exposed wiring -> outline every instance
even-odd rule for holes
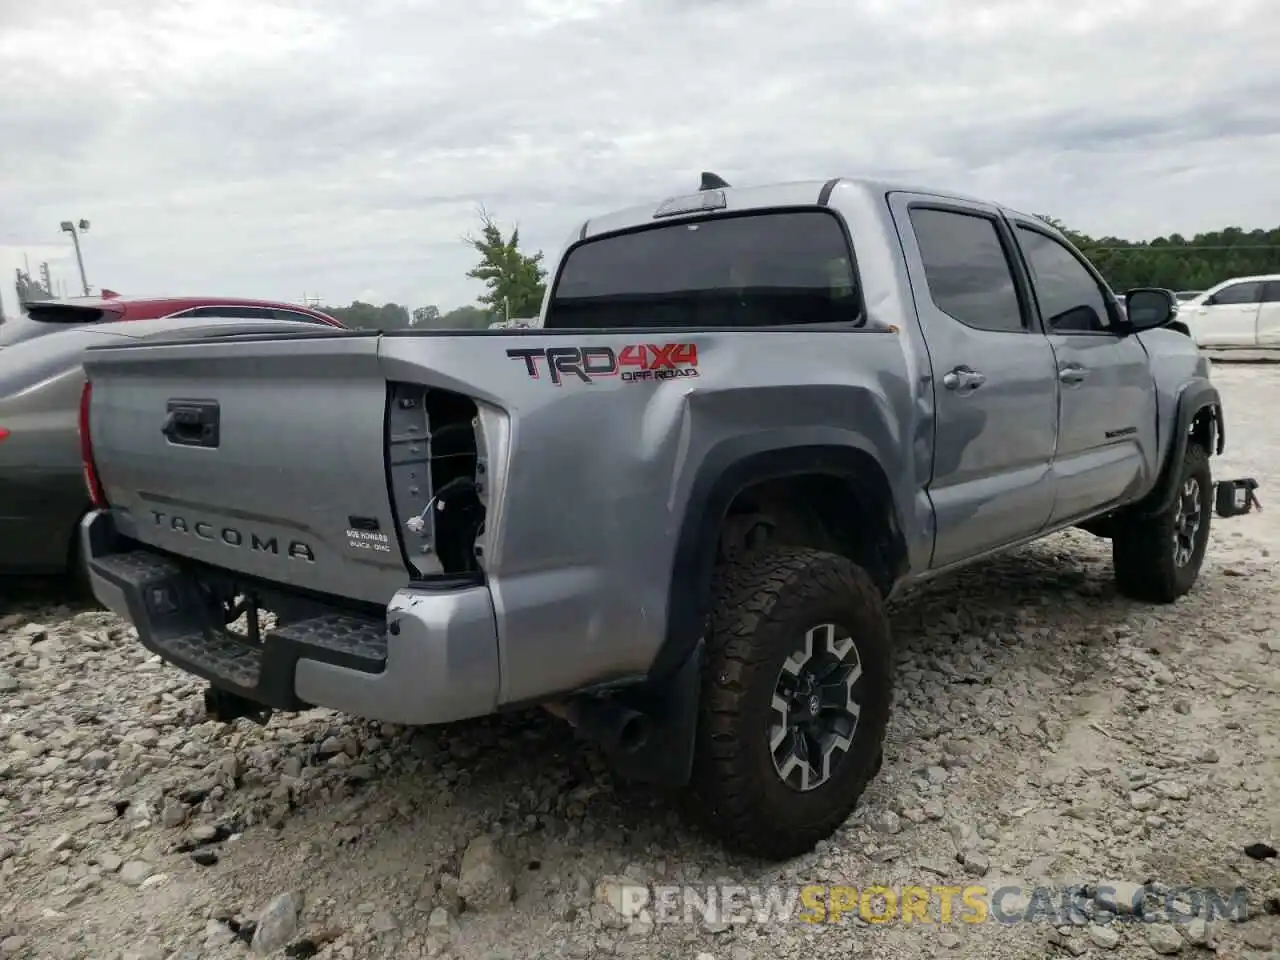
[[[420,534],[425,528],[427,515],[435,505],[437,512],[442,512],[446,506],[445,495],[450,496],[465,489],[475,490],[475,482],[465,477],[458,477],[446,484],[429,499],[420,513],[406,521],[406,526],[413,534]]]

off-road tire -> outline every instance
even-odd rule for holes
[[[693,771],[686,804],[703,826],[733,852],[776,861],[801,855],[829,836],[846,820],[879,769],[892,700],[893,650],[882,598],[868,574],[845,557],[808,548],[766,547],[717,577],[715,602],[709,629]],[[804,793],[791,788],[779,776],[769,749],[770,704],[781,666],[808,629],[826,622],[836,623],[853,635],[862,667],[861,710],[851,745],[825,783]]]
[[[1213,506],[1213,492],[1209,454],[1200,444],[1188,443],[1177,481],[1178,496],[1166,511],[1156,516],[1129,518],[1117,524],[1112,540],[1113,562],[1117,587],[1126,597],[1145,602],[1167,604],[1175,601],[1190,591],[1197,581],[1208,544]],[[1175,561],[1174,536],[1182,491],[1191,478],[1197,481],[1200,522],[1193,541],[1194,546],[1189,561],[1180,565]]]

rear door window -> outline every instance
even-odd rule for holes
[[[1004,333],[1025,332],[1026,326],[1010,263],[994,219],[985,215],[924,207],[910,210],[909,216],[920,254],[930,297],[939,310],[972,329]]]
[[[1208,300],[1208,305],[1245,305],[1260,302],[1263,283],[1250,281],[1234,284],[1224,288],[1211,296]]]
[[[568,252],[549,302],[544,327],[590,329],[645,327],[718,328],[840,323],[862,325],[863,319],[855,269],[844,231],[833,213],[817,209],[725,216],[670,223],[589,240]]]

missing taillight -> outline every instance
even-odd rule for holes
[[[398,535],[412,573],[421,578],[436,576],[480,573],[476,543],[486,512],[479,495],[480,483],[475,419],[478,413],[474,402],[463,395],[413,384],[393,383],[389,385],[387,425],[388,477],[392,507],[400,525]]]
[[[107,506],[105,495],[94,465],[90,427],[90,410],[92,387],[90,382],[86,380],[81,395],[78,425],[82,466],[86,489],[93,507],[100,509]]]

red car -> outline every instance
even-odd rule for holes
[[[105,290],[102,296],[25,302],[22,306],[23,312],[0,325],[0,347],[47,333],[65,326],[182,316],[269,319],[280,319],[318,323],[338,327],[344,326],[337,319],[312,308],[287,303],[228,297],[126,297]]]

